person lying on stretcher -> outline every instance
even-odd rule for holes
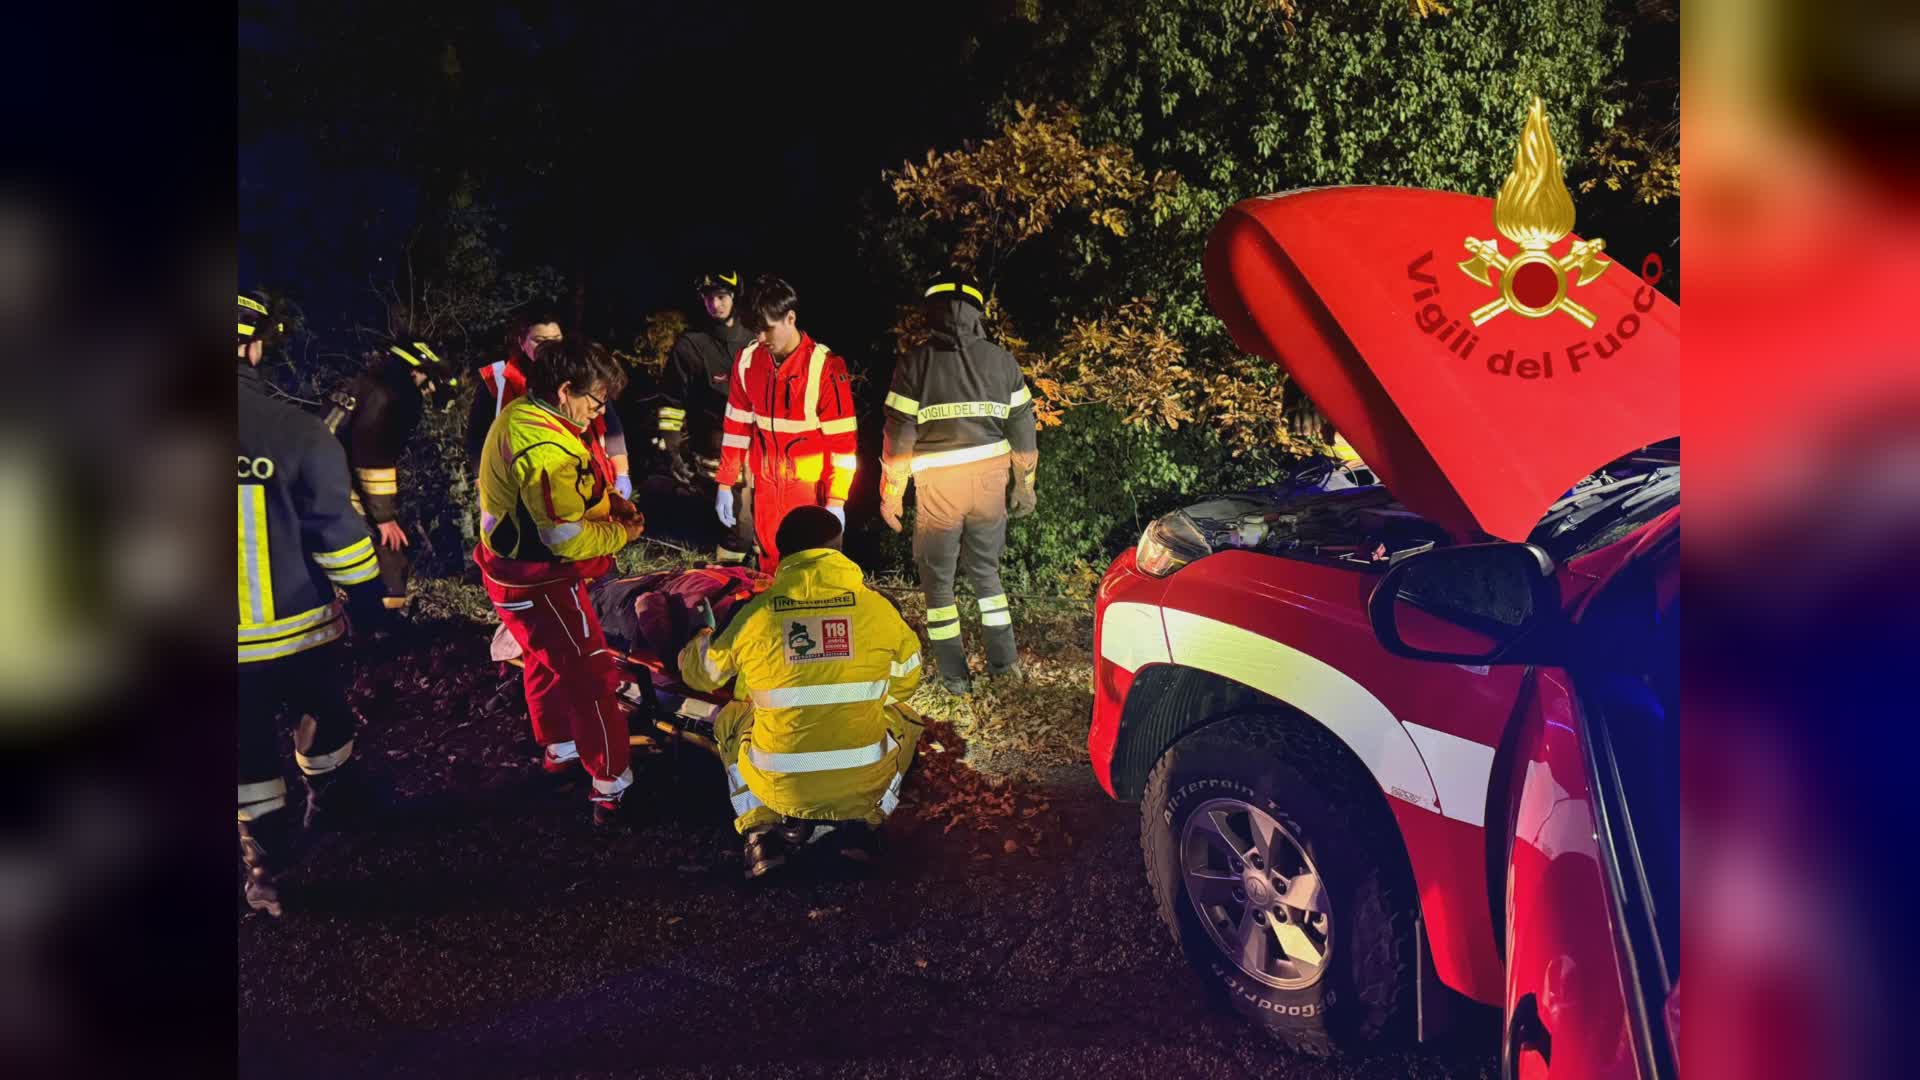
[[[747,877],[758,878],[787,861],[800,847],[824,839],[839,853],[863,862],[878,853],[878,828],[898,804],[901,781],[910,765],[923,725],[904,703],[922,679],[920,640],[889,601],[865,586],[860,568],[841,552],[842,528],[836,516],[819,506],[795,507],[781,522],[775,542],[782,558],[769,586],[738,609],[724,629],[698,628],[679,655],[679,676],[696,692],[731,688],[733,700],[715,717],[714,736],[724,764],[738,832],[744,837]]]

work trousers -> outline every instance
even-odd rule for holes
[[[407,604],[410,562],[404,548],[399,550],[390,549],[382,543],[378,524],[366,512],[358,492],[350,493],[350,501],[356,511],[360,512],[374,541],[376,558],[385,594],[385,606],[390,609],[404,608]]]
[[[725,564],[742,564],[755,548],[756,523],[752,511],[751,490],[744,481],[732,487],[737,522],[732,528],[721,524],[722,533],[717,543],[714,556],[715,561]],[[708,492],[704,503],[709,507],[714,504],[718,486],[715,482],[709,481],[703,486],[716,488],[714,492]]]
[[[901,784],[910,767],[924,723],[910,707],[896,701],[887,706],[889,753],[897,747],[896,768],[867,780],[870,769],[826,769],[806,775],[817,780],[815,800],[822,805],[837,805],[838,820],[862,820],[877,827],[898,806]],[[750,750],[755,713],[751,701],[733,701],[722,707],[714,718],[715,741],[724,767],[729,796],[736,816],[734,826],[741,835],[758,826],[778,824],[785,815],[766,804],[749,786],[736,763]],[[857,774],[866,782],[849,785],[848,777]],[[773,775],[796,776],[790,773]]]
[[[345,669],[342,644],[334,642],[281,658],[238,664],[238,820],[252,822],[284,807],[287,793],[279,758],[280,715],[283,708],[297,717],[294,742],[296,763],[306,776],[320,776],[335,770],[351,758],[357,718],[344,697]]]
[[[381,543],[377,527],[369,519],[369,525],[374,535],[376,558],[385,592],[384,605],[391,609],[403,608],[407,605],[410,562],[405,549],[393,550]]]
[[[772,575],[780,556],[774,541],[778,528],[787,513],[802,505],[822,505],[819,482],[791,480],[781,481],[755,476],[752,494],[752,510],[753,526],[761,550],[759,570]]]
[[[956,597],[956,575],[964,576],[974,590],[982,624],[990,672],[997,672],[1015,663],[1017,655],[1008,602],[1000,582],[999,561],[1005,547],[1010,457],[1002,456],[988,461],[928,469],[913,475],[918,498],[912,549],[926,602],[929,644],[942,677],[965,677],[968,671]]]
[[[618,673],[583,578],[572,577],[534,586],[509,586],[484,577],[485,586],[502,621],[522,649],[525,695],[535,738],[562,758],[573,748],[592,781],[592,797],[604,800],[616,798],[632,783],[627,715],[618,705]]]

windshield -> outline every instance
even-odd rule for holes
[[[1618,478],[1602,470],[1576,486],[1573,492],[1556,503],[1528,536],[1528,541],[1546,550],[1558,563],[1616,541],[1679,503],[1680,471],[1678,464]]]

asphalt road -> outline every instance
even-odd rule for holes
[[[1296,1057],[1208,1002],[1152,909],[1142,877],[1135,807],[1112,803],[1082,774],[1026,792],[1026,805],[1047,804],[1010,854],[1002,833],[943,829],[922,816],[939,793],[924,785],[894,817],[889,858],[860,877],[797,874],[781,882],[746,884],[717,765],[695,750],[638,760],[637,824],[611,837],[590,830],[582,782],[547,778],[512,710],[444,706],[443,657],[376,676],[392,682],[362,696],[370,720],[358,750],[400,786],[398,805],[371,831],[323,837],[291,880],[295,908],[282,918],[239,916],[239,1065],[242,1076],[522,1076],[963,1077],[967,1076],[1476,1077],[1496,1075],[1488,1047],[1328,1062]]]

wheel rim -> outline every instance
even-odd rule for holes
[[[1302,989],[1317,982],[1325,970],[1331,950],[1330,901],[1320,874],[1296,838],[1274,818],[1242,800],[1222,798],[1205,802],[1186,818],[1180,841],[1181,869],[1188,899],[1215,946],[1247,976],[1275,989]]]

